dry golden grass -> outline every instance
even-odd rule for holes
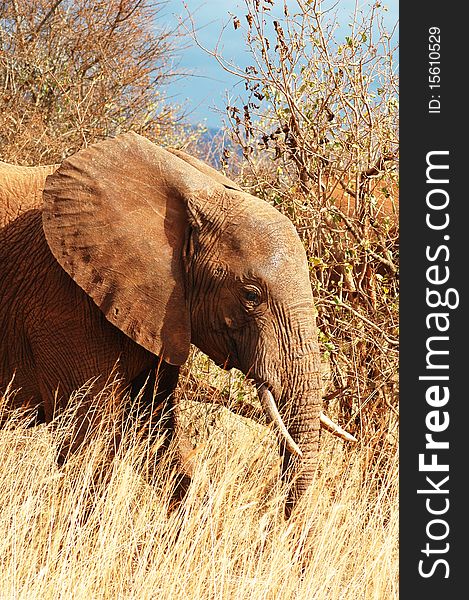
[[[231,415],[225,408],[217,408],[220,417],[192,454],[192,483],[182,505],[169,511],[174,480],[169,461],[156,466],[154,485],[148,485],[137,466],[138,459],[151,456],[145,440],[141,440],[134,427],[126,431],[106,485],[96,485],[95,470],[100,468],[106,442],[105,431],[94,434],[89,444],[60,470],[55,463],[56,452],[68,430],[69,417],[65,416],[52,426],[27,428],[19,416],[10,415],[5,429],[0,431],[0,599],[151,599],[308,599],[392,599],[398,597],[398,494],[397,449],[387,445],[386,456],[370,461],[378,450],[361,445],[352,449],[329,435],[323,434],[320,466],[314,488],[287,522],[281,516],[285,489],[277,483],[278,461],[274,436],[265,427]]]

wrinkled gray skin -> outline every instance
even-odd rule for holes
[[[319,352],[312,294],[305,251],[291,222],[270,205],[240,190],[237,185],[203,163],[180,152],[163,150],[134,133],[96,144],[67,159],[45,184],[43,208],[35,190],[43,188],[45,175],[53,170],[1,167],[2,190],[10,189],[8,203],[2,196],[0,242],[0,389],[5,389],[14,373],[14,388],[21,388],[12,402],[37,409],[38,420],[49,422],[71,392],[93,377],[99,376],[96,390],[103,386],[117,361],[123,389],[137,390],[158,367],[156,393],[172,401],[171,393],[176,384],[180,365],[186,360],[192,342],[223,368],[237,367],[258,385],[270,390],[289,433],[304,455],[300,458],[293,457],[279,438],[287,474],[299,473],[288,502],[288,511],[311,483],[317,460],[321,403]],[[77,444],[93,418],[83,412],[77,417]]]

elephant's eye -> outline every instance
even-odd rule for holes
[[[261,302],[261,292],[256,287],[250,286],[243,289],[243,298],[246,304],[247,304],[251,307],[258,306]]]

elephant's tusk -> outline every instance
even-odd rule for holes
[[[259,389],[259,397],[263,406],[263,407],[271,421],[274,423],[282,437],[284,438],[287,450],[292,454],[302,457],[303,455],[301,450],[292,438],[283,422],[277,407],[273,396],[269,389],[262,384]]]
[[[334,422],[322,412],[320,414],[320,420],[322,427],[327,430],[341,438],[347,441],[354,442],[359,441],[355,437],[346,431],[344,429]]]

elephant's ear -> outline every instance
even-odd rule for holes
[[[128,133],[99,143],[81,151],[64,161],[56,173],[48,177],[44,192],[43,226],[50,249],[60,264],[83,290],[93,299],[107,319],[137,343],[172,364],[181,365],[187,358],[191,337],[189,312],[186,303],[182,253],[189,226],[189,205],[192,197],[213,197],[213,183],[181,159],[134,133]]]
[[[233,189],[238,191],[242,191],[238,184],[219,172],[218,171],[201,160],[194,157],[181,150],[173,148],[167,148],[168,151],[182,159],[194,167],[202,173],[210,177],[218,183],[229,189]]]

